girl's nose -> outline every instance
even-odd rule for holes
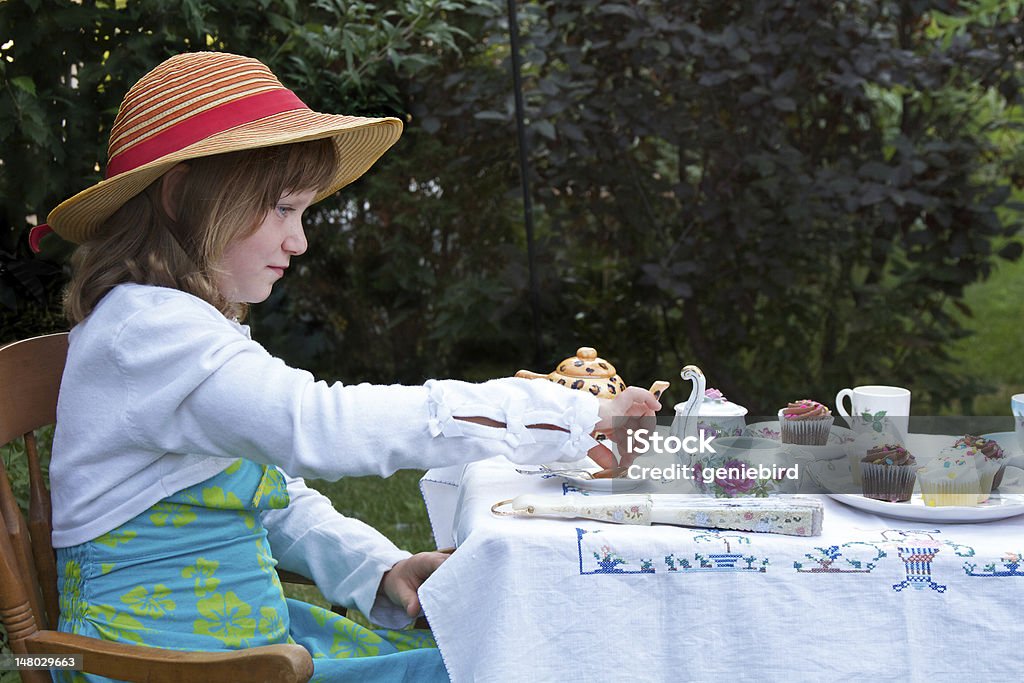
[[[308,244],[301,220],[296,219],[295,226],[290,229],[282,245],[284,251],[292,255],[301,255],[307,250]]]

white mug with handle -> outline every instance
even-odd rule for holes
[[[1015,430],[1018,444],[1022,452],[1024,452],[1024,393],[1016,394],[1011,397],[1011,410],[1014,416]]]
[[[844,388],[837,393],[835,400],[837,412],[854,428],[855,424],[854,418],[861,420],[856,426],[870,426],[881,432],[888,420],[904,437],[908,434],[911,394],[910,390],[902,387],[879,385],[864,385],[851,388]],[[843,400],[850,397],[851,411],[847,412]]]

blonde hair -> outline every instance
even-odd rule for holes
[[[244,317],[246,306],[226,300],[213,280],[226,245],[251,235],[282,196],[288,192],[325,189],[333,177],[339,160],[332,139],[324,139],[240,151],[188,160],[189,171],[176,189],[174,219],[166,213],[161,200],[165,175],[120,207],[101,227],[94,238],[80,245],[72,257],[72,276],[64,295],[64,310],[72,325],[82,321],[111,289],[121,283],[131,282],[179,289],[203,299],[229,317]]]

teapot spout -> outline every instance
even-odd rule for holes
[[[515,377],[521,378],[532,379],[547,379],[548,375],[538,373],[523,369],[521,369],[515,373]]]

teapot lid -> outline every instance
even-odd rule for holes
[[[732,402],[728,401],[721,391],[713,388],[706,389],[699,410],[699,415],[704,416],[717,416],[721,417],[738,416],[744,416],[748,412],[746,408]]]
[[[596,349],[589,347],[580,347],[574,357],[567,358],[558,365],[556,372],[561,375],[568,377],[586,377],[609,378],[616,374],[615,367],[605,360],[597,356]]]

